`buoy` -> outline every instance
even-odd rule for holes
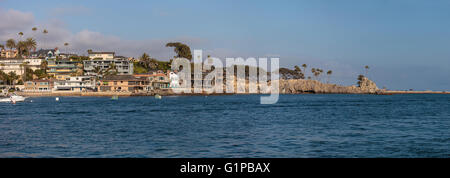
[[[59,101],[59,97],[56,97],[55,100],[58,101]]]

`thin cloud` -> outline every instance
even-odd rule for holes
[[[84,15],[88,15],[92,14],[92,9],[89,8],[84,6],[77,6],[73,7],[58,7],[54,8],[50,11],[50,15],[53,16],[59,16],[57,17],[66,16],[75,16]]]

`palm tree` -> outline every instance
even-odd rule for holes
[[[68,52],[67,47],[68,45],[69,47],[69,43],[65,42],[67,43],[64,43],[64,45],[66,48],[66,53],[68,54],[67,50]]]
[[[366,76],[368,76],[368,73],[369,69],[370,69],[368,65],[366,65],[365,68]]]
[[[32,30],[34,34],[37,30],[37,27],[33,27]]]
[[[20,67],[22,71],[22,80],[25,81],[26,81],[26,71],[28,67],[28,64],[30,63],[26,62],[22,62],[24,63],[20,64]]]
[[[94,67],[94,70],[93,71],[97,74],[96,78],[97,76],[97,80],[102,76],[103,76],[104,71],[103,71],[102,67],[98,66]]]
[[[106,75],[116,75],[118,72],[117,65],[116,67],[115,63],[111,63],[109,66],[109,67],[106,71]]]
[[[11,85],[12,83],[14,90],[15,88],[15,80],[19,79],[19,76],[14,72],[12,71],[8,73],[8,77],[10,81],[9,85],[10,84]]]
[[[306,70],[307,72],[306,68],[307,70],[307,64],[303,64],[302,66],[303,70],[305,73],[306,75]]]
[[[316,76],[316,72],[317,72],[315,68],[312,68],[311,71],[311,73],[314,75],[312,76]]]
[[[9,48],[11,49],[9,50],[11,50],[16,47],[16,43],[14,39],[8,39],[6,43],[6,47]]]
[[[23,32],[19,32],[18,34],[20,37],[20,39],[21,41],[24,34]]]
[[[35,40],[32,38],[27,38],[26,43],[29,50],[27,51],[30,53],[29,56],[31,53],[32,48],[35,52],[36,50],[37,45],[36,40]]]
[[[48,31],[46,29],[43,30],[43,34],[44,34],[44,36],[46,36],[48,34]],[[45,37],[44,37],[45,38]]]
[[[330,77],[332,74],[333,73],[332,70],[329,70],[327,73],[328,79],[327,83],[329,83],[330,79]]]
[[[27,53],[28,47],[28,43],[27,45],[26,41],[19,41],[16,46],[16,50],[17,48],[20,56],[21,58],[26,51]]]
[[[41,69],[46,71],[48,67],[48,61],[44,60],[43,60],[40,65],[40,67]]]

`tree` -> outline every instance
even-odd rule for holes
[[[28,49],[28,43],[27,45],[26,41],[19,41],[16,46],[16,49],[18,49],[19,56],[22,57],[24,53],[27,53]]]
[[[166,44],[166,47],[174,47],[174,52],[178,55],[174,57],[183,58],[185,58],[189,60],[192,60],[192,56],[191,52],[190,47],[182,43],[178,42],[171,42]]]
[[[12,85],[11,84],[14,86],[15,89],[15,80],[19,79],[19,76],[14,72],[12,71],[8,73],[9,82],[11,82],[8,84]]]
[[[97,74],[97,79],[98,79],[103,76],[104,72],[104,71],[101,66],[95,66],[93,71]]]
[[[118,71],[117,66],[116,67],[115,63],[111,63],[105,73],[107,74],[105,75],[117,75]]]
[[[294,71],[297,72],[300,79],[305,79],[305,76],[303,72],[300,68],[299,66],[295,66],[294,69],[295,67]]]
[[[328,78],[327,83],[329,83],[330,79],[330,77],[332,74],[333,73],[332,70],[329,70],[327,73]]]
[[[66,53],[68,53],[67,50],[68,52],[67,47],[68,45],[69,47],[69,43],[65,42],[67,43],[64,43],[64,45],[66,48]]]
[[[302,66],[303,70],[305,73],[306,76],[307,69],[306,71],[307,67],[307,64],[303,64]]]
[[[45,28],[42,33],[44,34],[45,37],[48,33],[48,32]]]
[[[36,52],[37,45],[36,41],[32,38],[27,38],[27,40],[25,42],[29,53],[30,51],[31,53],[32,48],[34,52],[35,50]]]
[[[11,49],[9,50],[11,50],[16,47],[16,43],[14,39],[8,39],[6,43],[6,47],[9,48]]]
[[[365,76],[364,75],[359,75],[358,78],[358,82],[357,83],[360,88],[362,84],[362,80],[364,80]]]
[[[5,48],[5,46],[1,44],[0,43],[0,47],[3,51]]]
[[[20,37],[20,39],[21,41],[24,34],[23,32],[19,32],[18,34]]]
[[[370,69],[368,65],[366,65],[365,68],[366,76],[368,76],[368,73],[369,69]]]

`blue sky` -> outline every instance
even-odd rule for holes
[[[139,49],[107,45],[125,55],[138,56],[144,52],[164,60],[171,58],[171,50],[163,47],[165,42],[176,40],[187,43],[194,49],[203,49],[209,54],[219,57],[250,57],[275,56],[280,57],[281,65],[285,67],[306,63],[312,66],[334,71],[333,81],[345,85],[355,84],[357,75],[364,72],[363,66],[370,65],[369,76],[381,87],[385,86],[390,89],[443,90],[450,90],[450,49],[450,1],[438,0],[429,1],[423,0],[345,0],[335,1],[331,0],[265,1],[249,0],[245,1],[233,0],[221,1],[217,0],[165,1],[134,1],[104,0],[87,1],[82,0],[70,1],[42,0],[38,1],[22,0],[0,0],[0,10],[6,12],[12,9],[20,12],[32,14],[32,24],[44,28],[48,25],[63,37],[72,35],[73,50],[86,51],[80,48],[98,48],[102,39],[110,44],[124,41],[128,44],[141,44],[150,47]],[[100,39],[96,42],[86,42],[79,39]]]

